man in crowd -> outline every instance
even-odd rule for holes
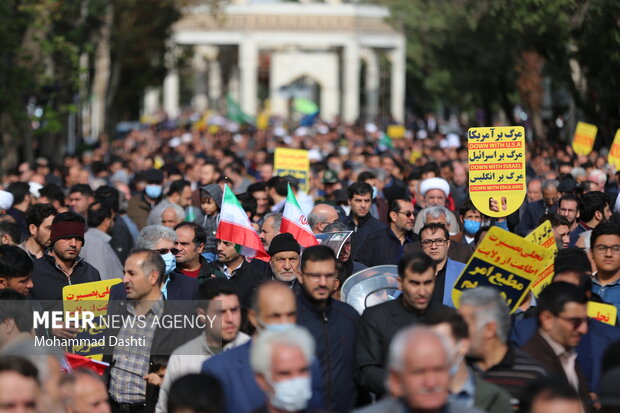
[[[459,209],[459,216],[463,227],[462,231],[455,235],[451,236],[451,241],[457,243],[463,243],[473,247],[474,242],[474,238],[481,226],[482,219],[482,215],[469,198]]]
[[[94,199],[94,194],[90,186],[85,184],[76,184],[70,188],[69,193],[69,205],[72,211],[78,213],[86,218],[87,211],[89,205],[93,203]]]
[[[527,386],[538,379],[546,376],[546,371],[544,367],[534,360],[531,356],[508,343],[511,321],[508,307],[503,299],[495,289],[488,287],[481,287],[463,292],[460,299],[459,312],[468,325],[468,331],[471,345],[469,354],[474,362],[473,366],[485,381],[499,386],[506,390],[514,399],[513,404],[518,405],[521,395]]]
[[[4,411],[19,412],[34,412],[38,411],[38,397],[40,389],[39,384],[39,374],[36,367],[29,361],[24,358],[13,356],[0,356],[0,406]]]
[[[269,197],[267,193],[267,189],[264,182],[258,182],[253,184],[248,187],[248,191],[256,201],[256,211],[255,218],[262,219],[269,211]]]
[[[363,390],[374,393],[378,397],[384,394],[387,374],[385,363],[390,343],[397,332],[404,327],[418,322],[431,312],[447,312],[451,310],[439,303],[431,301],[435,284],[435,263],[429,256],[421,252],[406,255],[398,262],[398,287],[402,293],[395,299],[366,308],[362,316],[362,324],[356,345],[356,369],[355,378],[357,383]]]
[[[0,245],[18,245],[22,238],[21,230],[18,224],[8,215],[8,219],[0,220]]]
[[[259,386],[266,394],[266,406],[255,411],[269,413],[298,412],[305,412],[312,395],[312,385],[310,368],[314,355],[315,345],[312,337],[303,327],[293,327],[283,331],[268,331],[260,334],[252,344],[250,355],[250,362]]]
[[[570,241],[570,232],[569,228],[570,226],[568,221],[565,217],[555,214],[544,214],[540,219],[538,225],[542,225],[545,221],[549,221],[552,227],[554,238],[558,249],[568,248]]]
[[[272,212],[265,215],[259,234],[259,238],[260,238],[266,251],[268,250],[271,242],[274,237],[280,232],[280,228],[282,220],[282,214],[278,212]]]
[[[219,380],[222,386],[225,402],[225,413],[251,413],[265,404],[266,396],[264,392],[258,385],[250,364],[250,355],[253,344],[253,340],[235,348],[224,352],[209,359],[203,363],[201,373],[213,376]],[[248,319],[256,330],[252,338],[256,339],[265,331],[280,331],[293,328],[296,320],[296,303],[294,294],[288,287],[278,281],[267,281],[259,286],[253,295],[251,308],[248,312]],[[318,362],[314,362],[311,367],[312,387],[312,397],[309,403],[309,407],[321,407],[323,403]]]
[[[516,230],[519,235],[525,236],[535,229],[541,216],[548,213],[556,213],[559,194],[557,189],[558,185],[558,182],[554,180],[548,180],[543,182],[542,187],[542,192],[543,196],[541,200],[527,203],[522,216]]]
[[[582,198],[579,211],[579,223],[575,229],[570,234],[570,242],[569,246],[573,247],[582,233],[591,230],[601,223],[609,220],[612,214],[610,209],[609,202],[607,195],[598,191],[595,191],[584,194]]]
[[[123,266],[110,244],[111,236],[110,236],[114,223],[114,214],[112,209],[101,203],[96,202],[87,207],[87,217],[88,229],[85,234],[84,239],[84,245],[79,255],[97,269],[104,280],[122,277],[123,271]]]
[[[175,256],[176,264],[176,271],[194,279],[203,278],[208,278],[208,263],[202,255],[205,246],[206,234],[205,230],[199,225],[189,222],[182,222],[174,228],[177,236],[176,247],[178,251]]]
[[[579,287],[563,282],[557,282],[546,287],[540,295],[537,303],[539,327],[536,335],[521,348],[546,367],[549,373],[558,376],[577,390],[583,403],[590,399],[589,395],[588,384],[582,375],[581,370],[576,362],[577,356],[575,350],[583,335],[588,332],[587,311],[587,298],[585,294]]]
[[[160,224],[162,212],[169,206],[175,204],[180,206],[185,209],[191,205],[192,199],[191,201],[192,195],[191,184],[189,181],[180,179],[172,182],[165,198],[160,201],[149,213],[147,220],[147,225],[153,225]],[[200,218],[198,222],[203,221]]]
[[[412,231],[415,219],[413,203],[406,199],[395,199],[390,201],[388,209],[388,227],[371,234],[362,242],[357,255],[356,261],[368,267],[387,264],[396,265],[400,260],[403,255],[404,247],[409,243],[413,242],[413,235]]]
[[[273,279],[284,282],[292,288],[298,290],[297,278],[299,274],[300,260],[300,246],[293,236],[289,233],[283,233],[275,236],[272,241],[268,252],[270,256],[270,267],[273,274]]]
[[[314,206],[307,218],[310,227],[314,234],[318,234],[323,233],[326,226],[338,221],[339,216],[335,208],[331,205],[323,203],[320,203]]]
[[[456,312],[443,313],[437,312],[431,314],[423,321],[448,342],[452,355],[452,361],[450,388],[450,399],[456,402],[460,402],[470,407],[474,406],[489,413],[501,413],[513,411],[510,401],[510,395],[503,389],[493,384],[484,381],[479,375],[475,375],[473,370],[467,364],[465,358],[471,348],[471,344],[468,334],[468,326],[462,317]]]
[[[196,207],[200,207],[200,188],[209,185],[217,183],[220,176],[220,171],[215,160],[207,160],[200,168],[199,173],[199,177],[197,185],[197,189],[194,190],[192,196],[193,205]]]
[[[49,183],[39,190],[39,197],[37,201],[39,203],[51,203],[56,209],[58,213],[67,212],[70,210],[65,204],[65,195],[61,187],[53,183]]]
[[[158,252],[146,249],[136,249],[125,262],[123,282],[128,302],[125,306],[112,304],[109,313],[130,317],[142,317],[143,323],[127,323],[118,329],[112,329],[110,335],[115,336],[121,340],[133,337],[144,337],[144,341],[141,345],[117,346],[110,350],[113,355],[104,357],[104,361],[111,362],[109,371],[110,377],[109,390],[113,412],[125,412],[152,411],[155,406],[157,394],[144,377],[151,372],[152,356],[163,356],[168,354],[198,333],[190,328],[164,328],[161,323],[156,324],[155,319],[164,320],[163,316],[175,314],[171,302],[163,297],[161,287],[165,279],[165,263]]]
[[[11,289],[25,296],[28,295],[33,286],[32,278],[33,264],[32,260],[28,257],[27,253],[18,247],[10,245],[0,245],[0,290],[7,289]]]
[[[581,413],[584,411],[583,406],[575,389],[563,381],[555,379],[546,379],[536,381],[529,386],[524,393],[524,401],[520,411],[526,413]]]
[[[597,271],[592,278],[592,292],[596,294],[606,302],[613,305],[620,310],[620,225],[613,223],[603,223],[594,228],[590,240],[592,255]]]
[[[6,188],[9,193],[13,195],[13,202],[11,207],[5,211],[6,213],[14,218],[16,222],[20,225],[22,236],[24,238],[28,235],[27,226],[27,222],[25,214],[30,205],[33,203],[33,198],[30,192],[29,184],[25,182],[13,182]]]
[[[242,319],[239,299],[232,289],[228,280],[220,279],[208,279],[200,286],[197,312],[205,317],[205,328],[200,335],[177,348],[171,355],[160,391],[156,409],[156,413],[165,412],[172,383],[179,378],[187,374],[200,372],[203,362],[215,355],[227,350],[240,346],[250,339],[247,335],[239,331]],[[215,320],[214,327],[207,321]]]
[[[33,337],[33,318],[32,313],[33,309],[29,301],[24,294],[11,289],[0,289],[0,351],[8,347],[19,346],[24,341],[32,341]]]
[[[371,234],[386,227],[378,220],[371,216],[370,212],[370,208],[372,200],[372,188],[369,184],[361,182],[355,182],[348,187],[348,198],[351,209],[350,213],[346,220],[349,230],[354,231],[352,238],[352,253],[353,259],[356,259],[357,255],[364,240]]]
[[[29,257],[34,260],[43,256],[45,251],[51,244],[50,238],[52,223],[57,213],[55,208],[50,204],[33,204],[26,212],[26,219],[28,226],[29,236],[18,246],[28,253]]]
[[[134,196],[129,200],[129,204],[127,210],[128,217],[137,225],[139,231],[147,225],[147,221],[150,211],[162,200],[163,180],[164,178],[162,170],[150,169],[143,172],[139,179],[147,183],[142,192]]]
[[[480,410],[449,400],[450,366],[451,366],[450,351],[444,339],[427,327],[413,326],[400,331],[395,337],[391,344],[387,366],[388,370],[387,389],[391,397],[384,399],[377,403],[355,411],[355,413],[416,412],[481,413]]]
[[[209,263],[206,268],[205,274],[215,277],[222,277],[230,280],[233,287],[240,299],[243,309],[249,308],[252,293],[261,282],[268,278],[268,274],[260,272],[258,267],[249,263],[242,254],[237,251],[237,244],[219,239],[217,242],[217,260]],[[198,281],[202,282],[202,279]]]
[[[72,392],[69,403],[70,412],[75,413],[110,413],[111,409],[109,401],[109,396],[104,382],[100,376],[92,370],[80,368],[71,373],[73,380]]]
[[[177,225],[185,220],[185,212],[183,208],[176,204],[174,204],[167,207],[162,211],[161,216],[161,225],[171,228],[173,228]]]
[[[542,194],[542,181],[539,179],[530,179],[527,184],[527,190],[526,199],[528,203],[534,202],[542,200],[543,195]]]
[[[451,260],[448,256],[448,251],[450,243],[449,235],[448,231],[444,225],[440,224],[430,223],[421,228],[420,233],[420,241],[423,251],[435,261],[436,269],[436,277],[435,286],[433,292],[432,300],[454,308],[452,300],[452,289],[465,264]]]
[[[350,305],[330,298],[338,284],[338,274],[335,253],[328,247],[320,245],[306,248],[302,256],[301,269],[298,279],[302,290],[297,296],[297,324],[307,328],[314,338],[317,345],[316,354],[322,366],[326,408],[338,412],[349,412],[354,406],[356,398],[356,389],[353,381],[355,345],[360,319],[359,315]]]
[[[73,212],[66,212],[56,215],[52,222],[50,240],[51,246],[42,257],[35,260],[34,265],[32,281],[34,285],[30,292],[36,300],[54,300],[60,302],[62,298],[62,288],[65,286],[101,280],[99,271],[83,259],[79,255],[84,244],[85,224],[83,217]]]
[[[568,194],[559,199],[557,214],[566,218],[569,224],[569,229],[572,233],[578,225],[578,220],[580,217],[579,213],[580,207],[580,201],[578,197],[572,194]]]

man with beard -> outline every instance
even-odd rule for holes
[[[95,202],[88,206],[87,213],[87,222],[89,227],[85,234],[85,244],[81,251],[80,256],[86,260],[97,269],[104,279],[109,279],[122,277],[123,271],[123,266],[110,244],[111,238],[110,234],[114,225],[114,213],[111,208],[99,202]]]
[[[569,225],[569,230],[572,231],[578,226],[579,210],[580,200],[574,195],[570,194],[566,194],[561,198],[559,202],[557,211],[558,215],[565,217],[568,221]]]
[[[275,236],[271,242],[268,253],[271,257],[269,262],[271,270],[273,274],[273,279],[281,281],[285,283],[294,290],[298,290],[297,277],[299,273],[300,250],[300,246],[293,236],[289,233],[283,233]]]
[[[348,229],[354,231],[352,238],[352,255],[355,260],[359,250],[364,240],[371,234],[377,231],[384,229],[386,227],[379,221],[371,216],[370,211],[373,190],[371,185],[361,182],[355,182],[347,189],[351,212],[346,219]]]
[[[406,244],[413,242],[412,231],[415,219],[413,203],[406,199],[395,199],[390,202],[388,210],[388,220],[389,224],[386,228],[368,236],[362,243],[357,256],[356,261],[368,267],[380,265],[396,265],[400,260],[403,255],[403,251]]]
[[[609,205],[609,200],[606,194],[598,191],[593,191],[583,195],[579,209],[579,224],[570,234],[570,247],[574,246],[582,233],[591,230],[601,223],[608,221],[612,214]]]
[[[28,226],[29,237],[22,243],[17,246],[27,252],[32,261],[43,256],[45,250],[51,245],[50,234],[52,222],[57,214],[56,209],[50,204],[34,204],[27,209],[26,214],[26,219]]]

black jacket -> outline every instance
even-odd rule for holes
[[[379,265],[397,265],[400,259],[403,255],[404,247],[414,240],[407,234],[404,244],[401,244],[399,239],[395,235],[390,227],[386,228],[369,235],[362,243],[357,253],[357,258],[354,260],[359,262],[367,267],[371,267]]]
[[[243,308],[248,309],[251,304],[251,297],[256,287],[262,282],[268,279],[268,275],[259,270],[259,266],[252,265],[244,259],[240,268],[232,272],[233,276],[229,279],[239,298]],[[222,272],[223,264],[218,261],[214,261],[206,264],[204,273],[202,269],[198,279],[199,284],[212,275],[225,278],[227,276]]]
[[[130,231],[124,220],[120,215],[116,215],[111,233],[111,237],[110,244],[122,264],[124,264],[130,252],[134,246],[134,242]]]
[[[438,311],[453,311],[441,304],[431,302],[425,313],[421,314],[405,306],[401,294],[399,298],[367,308],[362,315],[362,325],[359,331],[359,337],[356,344],[356,367],[355,378],[357,383],[363,390],[374,393],[379,397],[385,393],[386,363],[390,344],[396,333],[404,327],[417,323],[427,314]]]
[[[322,310],[303,292],[297,295],[297,324],[308,329],[315,341],[316,347],[316,354],[319,359],[322,371],[325,407],[336,412],[349,412],[353,409],[356,399],[356,388],[353,380],[355,345],[357,333],[360,323],[360,316],[350,305],[330,298],[326,307]]]
[[[198,285],[197,280],[177,272],[173,270],[169,275],[170,281],[167,287],[167,300],[198,300]],[[127,298],[125,287],[122,282],[111,287],[110,292],[110,300],[126,300]]]
[[[62,302],[62,290],[65,286],[102,280],[98,270],[84,260],[79,257],[77,263],[71,275],[68,278],[65,273],[59,269],[54,258],[46,252],[42,257],[34,261],[34,265],[32,277],[33,287],[30,292],[33,298],[39,301],[46,300],[52,300]],[[43,304],[43,309],[48,309],[49,305]]]
[[[349,229],[354,232],[351,237],[351,256],[353,260],[356,260],[358,252],[364,240],[370,235],[385,228],[385,225],[373,217],[368,213],[365,218],[361,219],[359,225],[356,225],[351,214],[346,219],[345,223]]]
[[[149,372],[155,372],[156,364],[154,358],[161,360],[169,358],[170,354],[177,348],[200,334],[199,329],[183,328],[166,328],[162,325],[161,327],[156,327],[151,346],[148,350],[150,355],[149,366]],[[157,403],[159,392],[159,387],[147,383],[145,396],[146,400],[146,404],[145,413],[154,412]],[[180,316],[187,315],[187,311],[168,300],[164,300],[164,307],[162,317],[162,324],[165,316]],[[126,301],[115,301],[110,303],[108,314],[120,315],[124,317],[130,317]],[[103,361],[110,364],[104,375],[108,389],[110,382],[110,372],[115,363],[113,359],[113,353],[115,349],[108,346],[105,350]],[[105,334],[112,336],[118,336],[119,329],[110,328]]]

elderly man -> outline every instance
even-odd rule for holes
[[[161,216],[161,225],[171,228],[174,228],[178,224],[184,221],[185,217],[185,211],[180,205],[174,204],[167,207],[162,211]]]
[[[332,205],[321,203],[314,206],[307,218],[308,223],[314,234],[318,234],[323,233],[326,226],[338,221],[339,216],[337,211]]]
[[[92,370],[82,368],[74,371],[72,374],[74,381],[70,404],[72,409],[68,410],[75,413],[110,413],[111,411],[109,400],[109,396],[104,382],[100,376]]]
[[[390,343],[395,335],[401,328],[418,322],[432,312],[443,313],[453,311],[440,304],[431,301],[435,284],[435,264],[431,258],[422,252],[418,252],[403,256],[398,265],[398,285],[401,292],[397,299],[389,301],[366,308],[362,316],[362,325],[356,345],[356,370],[355,377],[356,381],[361,388],[378,396],[385,393],[385,381],[387,374],[385,367],[385,363]]]
[[[265,404],[266,400],[266,394],[258,385],[250,364],[250,354],[252,350],[254,339],[236,348],[224,352],[209,359],[203,363],[201,372],[216,377],[222,385],[226,408],[224,413],[251,413]],[[280,282],[276,281],[267,281],[259,286],[254,294],[251,308],[248,312],[248,318],[250,322],[256,329],[253,339],[258,338],[264,331],[281,331],[294,328],[296,317],[296,306],[295,297],[292,291]],[[320,407],[322,403],[322,396],[318,363],[312,362],[312,397],[309,403],[309,407]]]
[[[559,198],[558,186],[559,182],[555,180],[547,180],[543,182],[542,187],[543,199],[536,201],[527,203],[519,223],[517,226],[516,231],[520,236],[525,236],[535,229],[541,216],[548,213],[555,213],[557,210],[557,206]]]
[[[310,367],[314,356],[314,340],[305,328],[294,327],[284,331],[268,331],[260,335],[253,343],[250,354],[250,363],[255,374],[257,383],[267,396],[266,405],[260,412],[271,413],[296,412],[308,412],[307,405],[312,395]]]
[[[301,249],[299,244],[290,233],[283,233],[275,236],[272,241],[268,252],[271,257],[269,262],[271,270],[273,274],[273,279],[284,282],[292,288],[297,289],[297,277],[299,273],[300,257],[300,253]]]
[[[354,411],[358,413],[403,413],[407,412],[462,413],[481,413],[482,411],[457,402],[449,400],[450,369],[451,365],[450,354],[450,349],[443,338],[428,328],[415,326],[407,328],[396,335],[390,346],[388,365],[387,389],[391,397],[362,409]]]
[[[259,234],[259,237],[264,246],[266,250],[268,250],[271,242],[274,237],[280,232],[280,228],[282,220],[282,213],[273,212],[265,215]]]
[[[173,382],[186,374],[199,373],[203,362],[222,352],[239,346],[247,342],[251,337],[239,331],[242,320],[241,309],[239,299],[231,287],[228,280],[220,279],[207,279],[200,288],[197,312],[207,318],[216,320],[217,325],[213,328],[206,322],[204,331],[200,335],[174,350],[169,360],[163,382],[160,390],[158,402],[156,408],[156,413],[165,412],[170,389]]]
[[[161,287],[161,291],[165,298],[169,300],[194,300],[197,296],[197,280],[175,271],[176,265],[176,255],[180,251],[176,248],[177,236],[175,231],[170,228],[158,225],[144,227],[140,232],[138,240],[136,244],[136,249],[146,249],[155,251],[159,253],[165,264],[164,273],[165,277]],[[127,296],[122,284],[117,284],[111,287],[110,294],[110,300],[122,300]]]

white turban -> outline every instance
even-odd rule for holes
[[[442,178],[435,177],[429,178],[421,182],[420,191],[423,197],[428,191],[434,189],[438,189],[443,191],[446,197],[450,194],[450,187],[448,182]]]
[[[14,197],[12,193],[6,191],[0,190],[0,210],[8,210],[13,205]]]

